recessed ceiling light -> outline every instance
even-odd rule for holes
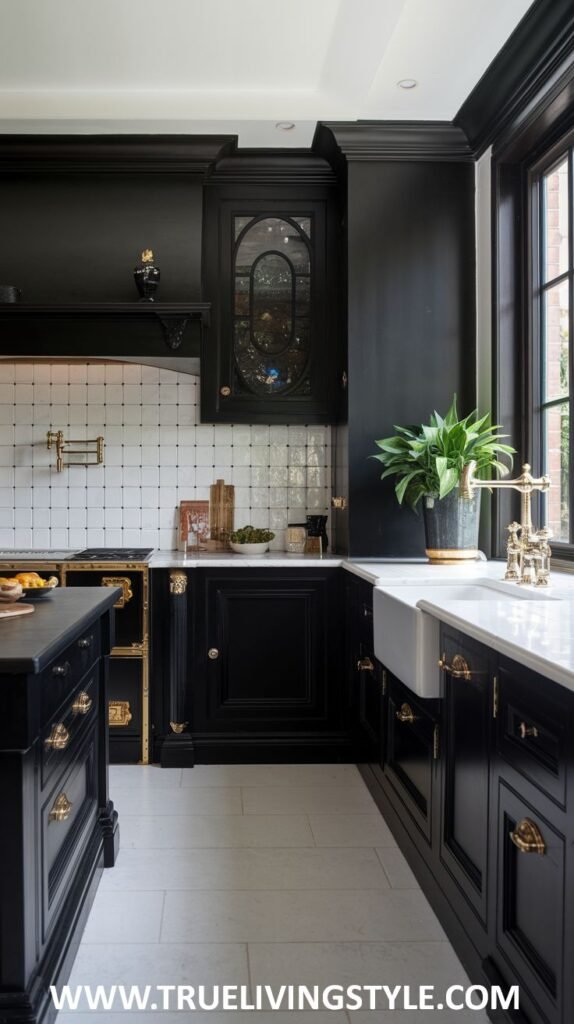
[[[277,122],[275,126],[278,130],[287,131],[293,130],[295,127],[295,123],[288,121],[281,121]]]
[[[409,90],[415,88],[418,84],[417,80],[410,78],[406,78],[398,81],[397,84],[401,89]]]

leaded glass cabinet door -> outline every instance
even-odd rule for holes
[[[328,339],[326,240],[326,204],[316,201],[292,207],[277,203],[238,204],[222,202],[219,207],[219,254],[217,281],[207,259],[210,288],[215,291],[213,332],[202,356],[202,419],[229,422],[328,422],[333,419],[331,398],[336,374],[337,348],[334,329]]]

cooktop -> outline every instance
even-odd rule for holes
[[[0,561],[19,562],[26,561],[39,562],[43,561],[58,562],[80,561],[85,562],[93,561],[110,562],[147,562],[152,554],[154,549],[132,548],[89,548],[81,551],[64,550],[26,549],[8,549],[0,550]]]
[[[83,562],[111,562],[147,562],[153,553],[153,549],[133,548],[89,548],[84,550],[74,553],[69,560]]]

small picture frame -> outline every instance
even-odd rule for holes
[[[199,551],[207,549],[210,535],[209,514],[209,501],[198,500],[180,501],[179,508],[178,539],[178,548],[183,551]]]

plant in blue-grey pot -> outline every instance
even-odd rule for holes
[[[380,479],[396,477],[395,492],[400,505],[405,503],[416,511],[422,502],[426,540],[426,554],[431,562],[458,562],[478,557],[478,540],[480,496],[477,490],[470,499],[461,495],[459,486],[464,467],[471,461],[476,463],[475,475],[482,479],[491,479],[493,474],[507,475],[516,449],[503,442],[506,437],[500,425],[493,425],[490,414],[479,417],[476,409],[464,418],[458,418],[456,395],[444,418],[435,411],[431,416],[429,425],[395,426],[396,435],[375,442],[381,451],[372,456],[385,467]],[[506,457],[508,465],[500,460]]]

